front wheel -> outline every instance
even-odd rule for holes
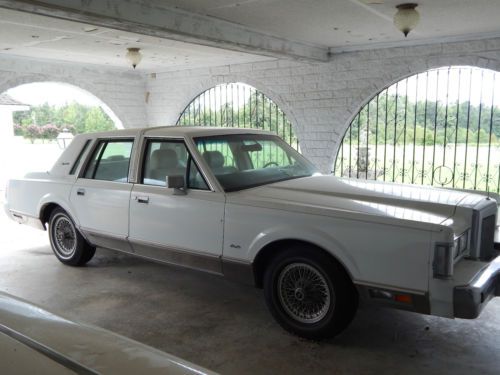
[[[64,264],[75,266],[81,266],[87,263],[94,256],[96,248],[89,245],[76,228],[74,222],[64,210],[60,208],[56,208],[51,213],[49,221],[49,237],[52,249],[57,258]]]
[[[283,328],[299,336],[309,339],[321,339],[335,336],[347,327],[354,317],[358,303],[358,296],[355,288],[343,267],[331,257],[313,246],[303,245],[297,245],[281,253],[272,260],[264,275],[264,292],[267,304],[273,316]]]

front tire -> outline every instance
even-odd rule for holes
[[[279,324],[288,331],[302,337],[315,340],[333,337],[345,329],[353,319],[358,305],[358,294],[348,275],[341,265],[330,256],[313,246],[305,245],[296,245],[277,255],[271,262],[264,275],[264,292],[268,308]]]
[[[49,237],[52,249],[57,258],[64,264],[74,266],[82,266],[92,259],[96,249],[89,244],[87,242],[76,228],[75,224],[69,215],[62,208],[56,208],[51,213],[49,221]]]

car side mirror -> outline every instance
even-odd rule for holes
[[[166,179],[166,187],[169,188],[173,188],[174,190],[174,195],[183,195],[187,194],[184,176],[179,175],[176,175],[172,176],[167,176]]]

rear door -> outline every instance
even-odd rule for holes
[[[94,245],[126,251],[131,251],[126,239],[128,235],[128,221],[130,196],[133,184],[129,182],[129,175],[130,163],[134,142],[134,138],[112,138],[98,140],[86,165],[73,187],[71,192],[70,199],[79,222],[80,229]]]

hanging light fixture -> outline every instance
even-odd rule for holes
[[[415,3],[406,3],[395,6],[398,10],[394,16],[394,25],[407,37],[410,31],[416,27],[420,19],[420,15],[416,9],[416,7],[419,5]]]
[[[127,48],[127,52],[125,57],[132,66],[135,69],[137,65],[141,62],[142,58],[142,54],[140,52],[140,48]]]

